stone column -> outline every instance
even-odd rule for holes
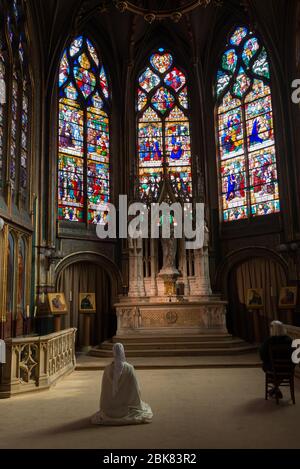
[[[158,292],[157,291],[157,285],[156,281],[157,271],[157,240],[153,239],[152,238],[150,242],[151,244],[151,285],[150,296],[156,296]]]
[[[186,243],[184,237],[181,242],[180,251],[180,269],[182,273],[182,277],[184,286],[184,295],[189,297],[190,293],[190,289],[188,277],[187,272],[187,258]]]
[[[143,270],[143,242],[141,238],[136,239],[129,239],[129,290],[128,297],[144,297],[145,295],[144,281]]]
[[[195,267],[195,274],[194,289],[193,294],[197,295],[206,296],[213,294],[212,293],[210,282],[209,270],[209,266],[208,247],[204,245],[203,249],[195,250],[194,255],[195,263],[194,261]]]

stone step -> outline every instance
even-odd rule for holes
[[[89,353],[90,356],[99,357],[112,357],[112,348],[114,343],[119,342],[123,343],[127,357],[171,357],[208,356],[235,355],[249,353],[257,350],[257,346],[246,343],[242,340],[227,333],[221,333],[195,334],[191,335],[187,334],[178,335],[169,333],[164,334],[160,333],[159,335],[137,334],[130,336],[118,336],[104,342],[100,345],[92,349]]]
[[[155,341],[164,342],[200,342],[217,341],[221,340],[226,341],[236,340],[236,338],[229,334],[201,334],[197,335],[193,334],[187,334],[179,336],[170,334],[171,333],[165,333],[165,335],[160,334],[159,336],[154,335],[145,335],[141,334],[129,336],[115,336],[111,339],[113,343],[120,342],[124,344],[139,343],[151,343]]]
[[[216,356],[235,355],[239,355],[244,354],[255,351],[257,347],[249,345],[239,346],[241,347],[227,348],[211,348],[177,349],[152,349],[130,350],[126,351],[126,357],[163,357],[168,356],[172,357],[189,356]],[[89,353],[90,356],[99,357],[105,357],[112,358],[112,350],[105,350],[98,348],[93,348]]]
[[[212,348],[216,349],[221,348],[231,348],[240,347],[244,345],[243,341],[239,339],[230,339],[232,340],[208,341],[178,341],[178,342],[169,340],[164,342],[159,341],[155,341],[146,343],[140,342],[130,342],[124,341],[122,342],[127,352],[130,351],[136,351],[146,349],[155,349],[159,350],[166,349],[188,349],[207,348],[211,349]],[[106,341],[101,344],[100,348],[103,350],[112,350],[113,343],[110,341]]]

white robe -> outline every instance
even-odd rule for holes
[[[135,424],[150,423],[153,416],[150,406],[141,400],[141,395],[134,368],[134,367],[125,361],[124,366],[118,385],[118,390],[115,396],[113,396],[113,375],[114,365],[113,363],[106,367],[103,375],[100,402],[100,410],[92,416],[91,423],[101,425],[122,425]]]

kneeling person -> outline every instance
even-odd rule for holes
[[[150,406],[142,401],[139,387],[134,368],[133,366],[126,362],[125,353],[123,345],[118,343],[113,346],[114,361],[105,368],[102,382],[100,402],[100,410],[92,416],[91,423],[101,425],[121,425],[150,423],[153,416]]]

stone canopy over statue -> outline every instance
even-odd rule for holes
[[[187,241],[184,236],[180,238],[174,238],[174,228],[172,224],[170,236],[166,238],[162,237],[142,239],[130,239],[128,243],[129,265],[129,289],[128,294],[121,297],[116,307],[118,322],[117,336],[149,333],[156,336],[172,333],[176,334],[227,333],[226,324],[226,302],[222,301],[219,296],[212,294],[209,270],[209,231],[205,225],[204,242],[201,248],[187,249]],[[174,194],[170,193],[170,185],[165,183],[159,203],[165,203],[169,205],[176,202]]]

